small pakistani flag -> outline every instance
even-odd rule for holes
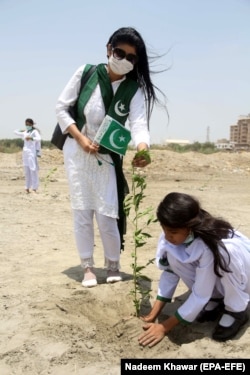
[[[128,145],[131,139],[131,135],[129,130],[127,129],[121,124],[109,116],[107,114],[99,128],[94,140],[98,144],[118,154],[125,155]]]

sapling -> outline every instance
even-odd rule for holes
[[[135,309],[135,314],[138,318],[140,311],[141,302],[150,297],[151,289],[143,287],[141,281],[151,281],[151,279],[141,272],[150,264],[154,263],[154,258],[149,260],[143,265],[138,265],[138,249],[142,247],[147,243],[147,239],[151,237],[150,233],[148,233],[147,229],[150,224],[157,221],[153,213],[153,208],[149,207],[142,210],[141,205],[145,197],[146,181],[146,176],[140,175],[140,170],[132,165],[132,184],[131,193],[126,196],[124,203],[124,208],[126,216],[129,217],[133,227],[133,239],[134,247],[131,253],[132,259],[133,261],[131,265],[133,273],[133,288],[130,292],[133,298],[133,302]],[[143,156],[150,163],[150,156],[149,151],[143,150],[136,153],[136,157]]]
[[[52,167],[54,168],[50,169],[45,178],[44,183],[44,192],[47,193],[47,187],[50,181],[53,174],[57,171],[57,167]]]

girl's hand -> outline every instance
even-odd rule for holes
[[[139,336],[138,340],[140,345],[144,346],[149,345],[147,346],[151,347],[155,345],[162,340],[167,333],[174,327],[179,324],[179,321],[174,315],[168,318],[160,324],[154,323],[149,323],[143,326],[143,329],[147,332],[145,332]]]
[[[145,346],[149,345],[147,346],[151,347],[155,345],[159,342],[164,338],[166,333],[165,328],[162,324],[150,323],[147,324],[143,326],[143,328],[146,332],[145,332],[139,336],[138,340],[140,345]]]
[[[148,323],[154,322],[156,319],[156,317],[155,317],[150,314],[144,316],[140,316],[140,319],[145,322]]]

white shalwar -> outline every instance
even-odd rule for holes
[[[214,259],[212,251],[206,245],[201,238],[197,238],[190,244],[173,245],[165,239],[164,233],[160,235],[156,256],[156,263],[158,267],[163,270],[159,282],[157,299],[167,302],[171,300],[180,279],[186,284],[191,293],[187,299],[176,312],[176,317],[181,321],[185,323],[192,323],[211,297],[212,298],[223,298],[225,306],[228,311],[237,312],[244,311],[247,307],[250,296],[250,240],[239,232],[235,232],[234,238],[223,239],[223,242],[230,255],[230,260],[222,247],[219,248],[221,253],[229,264],[230,273],[219,270],[223,277],[219,278],[214,272]]]
[[[18,137],[23,139],[24,143],[23,148],[22,158],[23,162],[25,177],[25,189],[30,189],[37,190],[39,185],[39,178],[38,174],[39,170],[39,167],[37,159],[37,143],[41,142],[41,135],[37,129],[33,129],[32,131],[20,130],[15,130],[14,132]],[[31,137],[33,140],[26,140],[27,137]]]
[[[79,211],[87,211],[107,217],[112,218],[116,221],[118,217],[118,201],[115,170],[110,154],[97,154],[95,155],[85,152],[73,138],[67,137],[63,149],[65,166],[69,184],[71,204],[74,215],[74,226],[78,225],[80,219],[78,215],[82,215]],[[75,122],[68,112],[69,106],[73,106],[78,98],[82,75],[85,65],[82,65],[74,74],[64,89],[59,98],[56,107],[57,118],[63,133],[67,133],[68,126]],[[149,132],[147,126],[145,111],[144,95],[142,89],[138,89],[130,103],[130,111],[128,119],[132,139],[136,147],[139,143],[144,142],[149,146]],[[86,123],[81,130],[84,135],[93,141],[97,132],[105,116],[105,110],[99,84],[98,83],[84,109],[84,115],[86,119]],[[93,254],[93,246],[92,233],[87,239],[86,235],[84,242],[75,231],[78,250],[81,259],[91,258]],[[115,244],[103,238],[104,250],[105,256],[114,261],[118,261],[120,256],[120,245],[119,232],[117,231]],[[115,92],[124,79],[112,82],[113,93]],[[114,247],[113,256],[107,255],[105,248]],[[94,262],[90,259],[90,266]],[[90,232],[93,232],[92,223]]]

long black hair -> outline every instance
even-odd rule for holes
[[[230,259],[229,254],[222,240],[234,236],[234,230],[231,224],[221,218],[217,218],[201,208],[199,201],[193,197],[184,193],[172,192],[165,196],[165,197],[160,203],[157,209],[157,217],[161,225],[172,228],[188,228],[194,233],[194,237],[200,237],[213,253],[214,259],[214,271],[216,275],[220,277],[222,276],[219,271],[219,268],[226,272],[230,272],[228,266]],[[223,248],[227,254],[228,262],[219,250],[219,246]]]
[[[40,134],[41,132],[40,131],[35,125],[36,123],[32,120],[34,119],[28,118],[25,120],[25,124],[30,124],[28,125],[32,126],[33,129],[36,129]]]
[[[138,58],[138,62],[134,66],[133,70],[127,74],[127,78],[128,77],[138,82],[141,87],[143,88],[146,101],[147,122],[149,128],[149,122],[155,102],[162,105],[162,103],[156,95],[156,89],[165,98],[165,94],[157,87],[153,84],[150,75],[149,59],[148,56],[145,43],[142,37],[138,31],[131,27],[122,27],[115,31],[110,37],[107,43],[112,45],[112,48],[114,48],[120,43],[125,43],[135,47]]]

